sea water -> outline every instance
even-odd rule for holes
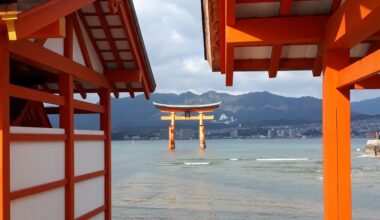
[[[112,142],[113,172],[113,219],[269,219],[273,220],[294,219],[308,220],[323,219],[323,203],[322,150],[321,139],[254,139],[252,140],[207,140],[207,150],[199,150],[198,140],[188,141],[177,141],[175,150],[170,152],[167,148],[167,141],[116,141]],[[366,139],[353,139],[351,151],[352,161],[353,219],[364,220],[379,219],[380,213],[378,206],[380,199],[380,158],[365,157],[362,150],[366,143]]]

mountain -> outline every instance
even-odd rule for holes
[[[114,131],[123,131],[132,128],[166,128],[169,122],[160,120],[161,113],[154,106],[152,102],[168,104],[201,104],[212,103],[222,101],[222,105],[213,114],[218,121],[213,123],[208,123],[208,127],[219,127],[242,124],[248,124],[260,126],[266,125],[297,124],[308,122],[321,121],[321,100],[313,97],[304,97],[296,98],[280,96],[266,92],[256,92],[240,95],[232,95],[225,93],[220,93],[211,91],[199,95],[189,92],[178,94],[153,94],[150,100],[145,100],[144,96],[140,95],[133,99],[129,98],[112,99],[112,126]],[[352,103],[352,117],[358,119],[363,119],[371,117],[371,115],[380,113],[380,98]],[[98,117],[91,115],[81,115],[75,117],[76,128],[83,129],[89,129],[98,128],[99,121]],[[198,122],[177,122],[178,127],[196,126]],[[52,119],[52,124],[57,124],[57,119]]]
[[[365,100],[358,102],[353,102],[351,105],[351,110],[357,112],[370,115],[380,114],[380,97],[377,98]]]

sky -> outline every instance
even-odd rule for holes
[[[321,88],[322,84],[322,78],[317,78],[313,77],[311,71],[299,71],[279,72],[277,78],[269,80],[267,72],[235,72],[234,77],[234,87],[225,87],[225,76],[217,72],[212,72],[208,63],[204,58],[203,38],[200,0],[134,0],[134,2],[145,44],[157,85],[156,93],[181,93],[189,91],[200,94],[211,90],[221,92],[226,92],[232,94],[240,94],[261,91],[267,91],[275,94],[294,97],[309,96],[320,98],[322,94]],[[356,91],[351,93],[351,100],[356,101],[380,96],[380,91]]]

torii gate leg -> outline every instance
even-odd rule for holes
[[[169,141],[168,148],[171,149],[175,149],[175,114],[173,111],[171,114],[171,124],[169,126]]]
[[[337,79],[339,70],[350,64],[349,50],[344,49],[338,50],[327,51],[326,56],[326,68],[324,72],[323,83],[323,171],[324,193],[324,220],[331,220],[342,219],[351,220],[351,169],[350,146],[350,88],[337,89]]]
[[[205,130],[205,126],[203,120],[204,113],[202,112],[200,113],[199,114],[199,135],[200,147],[201,149],[205,149],[206,147]]]

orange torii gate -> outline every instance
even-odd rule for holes
[[[200,148],[205,149],[206,147],[206,138],[204,120],[213,120],[214,116],[207,115],[203,114],[207,112],[212,112],[220,106],[221,102],[216,103],[201,105],[171,105],[156,103],[152,103],[162,112],[170,113],[170,116],[161,116],[161,120],[167,120],[171,121],[169,128],[169,146],[168,144],[169,149],[175,149],[175,120],[199,120],[199,134]],[[199,114],[196,116],[191,116],[191,112],[196,112]],[[185,113],[181,116],[177,115],[177,113]]]
[[[213,71],[219,71],[226,76],[226,86],[233,86],[234,71],[268,71],[269,78],[275,78],[279,70],[311,70],[315,77],[321,76],[323,71],[323,107],[322,111],[323,127],[323,171],[324,193],[324,219],[329,220],[343,219],[347,220],[352,219],[351,196],[350,113],[350,89],[380,89],[380,0],[333,0],[329,1],[309,0],[202,0],[205,55]]]

